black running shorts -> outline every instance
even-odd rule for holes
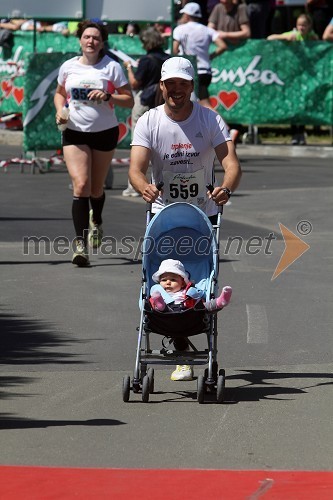
[[[204,99],[208,99],[209,97],[208,88],[210,84],[212,79],[212,75],[207,73],[205,74],[198,74],[198,96],[199,100]]]
[[[66,128],[62,135],[62,146],[75,145],[85,145],[92,149],[103,151],[111,151],[115,149],[117,145],[118,141],[119,133],[119,127],[117,126],[112,128],[98,132],[86,132],[76,131]]]

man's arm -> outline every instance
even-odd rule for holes
[[[231,43],[236,43],[239,41],[249,39],[251,36],[251,32],[249,23],[245,23],[240,25],[240,30],[236,31],[223,31],[219,30],[219,35],[223,40],[227,40]]]
[[[322,39],[326,41],[330,41],[333,42],[333,18],[331,22],[328,26],[327,26],[323,34]]]
[[[295,41],[296,37],[296,31],[290,31],[288,32],[287,32],[279,34],[272,34],[267,37],[267,40],[280,40],[291,41]]]
[[[124,64],[125,69],[127,70],[128,78],[129,83],[132,89],[135,90],[139,89],[141,85],[141,83],[140,81],[136,79],[135,74],[132,67],[131,62],[132,61],[125,61]]]
[[[7,22],[0,23],[0,28],[4,29],[8,29],[14,31],[19,30],[21,26],[24,22],[26,20],[22,19],[15,19]]]
[[[214,52],[210,54],[210,60],[211,60],[218,56],[228,49],[227,45],[224,41],[224,40],[220,38],[216,38],[214,41],[215,44],[217,48],[216,48]]]
[[[213,192],[209,195],[216,203],[221,205],[226,203],[229,198],[227,192],[223,191],[224,187],[232,192],[234,192],[238,186],[242,175],[240,164],[232,141],[227,141],[227,142],[219,144],[215,149],[216,156],[224,171],[223,181],[221,186],[214,188]]]
[[[142,196],[145,201],[151,203],[155,201],[159,194],[158,189],[153,185],[148,182],[147,176],[147,172],[149,164],[150,158],[150,149],[142,146],[132,146],[130,158],[129,180],[132,185]]]
[[[173,40],[173,54],[179,54],[180,50],[180,42],[176,40]]]

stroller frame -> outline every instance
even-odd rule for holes
[[[144,265],[145,261],[150,263],[153,258],[148,259],[147,242],[149,231],[159,214],[152,218],[151,204],[147,204],[146,211],[146,231],[142,247],[143,263],[140,303],[140,324],[138,328],[138,334],[135,363],[132,381],[128,375],[123,378],[123,401],[128,403],[131,389],[134,393],[142,392],[142,402],[148,402],[150,394],[154,393],[154,370],[151,365],[208,365],[203,374],[197,376],[197,399],[199,403],[204,403],[206,393],[216,391],[216,402],[223,403],[225,384],[225,373],[223,369],[218,370],[217,353],[217,312],[209,313],[205,310],[196,311],[192,309],[177,313],[154,312],[147,307],[150,289],[149,277],[151,274]],[[211,263],[210,274],[206,291],[206,300],[216,297],[218,289],[219,259],[219,238],[223,207],[219,207],[216,224],[212,225],[206,215],[198,208],[190,204],[177,202],[163,208],[160,212],[171,212],[177,210],[183,211],[183,222],[189,214],[193,217],[197,215],[203,218],[202,226],[210,233],[212,251],[209,257]],[[168,344],[162,343],[162,349],[151,349],[150,333],[158,334],[170,339]],[[186,337],[191,350],[183,351],[171,349],[173,339],[178,337]],[[206,333],[207,348],[203,350],[198,350],[188,337]],[[170,321],[172,326],[172,319],[176,317],[178,334],[173,330],[169,333],[159,329],[159,321]],[[182,321],[186,326],[198,316],[201,321],[198,326],[198,331],[182,333]],[[178,258],[177,254],[167,257],[169,258]],[[167,231],[162,236],[172,234]],[[193,210],[199,212],[191,214]],[[193,231],[188,227],[188,232]],[[177,227],[172,229],[177,232]],[[155,323],[155,328],[150,325]],[[158,263],[155,263],[155,271]]]

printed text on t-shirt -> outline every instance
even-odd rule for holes
[[[184,143],[176,143],[178,144],[173,144],[171,145],[171,149],[175,150],[178,149],[189,149],[193,146],[192,145],[191,143],[182,144]]]

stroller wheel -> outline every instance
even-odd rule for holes
[[[208,377],[208,368],[205,368],[204,372],[205,386],[205,390],[208,394],[209,393],[215,392],[215,384],[216,378],[214,378],[214,384],[210,383],[212,382],[207,383]]]
[[[213,361],[212,366],[212,376],[216,383],[218,372],[218,365],[217,361]],[[208,368],[205,368],[204,374],[206,379],[208,378]]]
[[[132,388],[134,393],[138,393],[140,390],[140,383],[136,382],[133,382]]]
[[[221,404],[222,402],[223,404],[225,389],[225,371],[224,369],[220,369],[219,371],[219,375],[217,381],[217,403]]]
[[[130,397],[130,376],[126,375],[123,379],[122,393],[124,402],[128,402]]]
[[[144,403],[148,403],[149,401],[149,376],[147,375],[145,375],[142,381],[142,400]]]
[[[217,380],[218,372],[218,365],[217,361],[213,361],[212,366],[213,377],[215,381]]]
[[[197,400],[199,404],[200,404],[204,403],[205,387],[205,380],[203,375],[199,375],[197,379]]]
[[[147,373],[149,380],[149,392],[151,395],[154,391],[154,370],[153,368],[149,368]]]
[[[140,373],[141,379],[142,381],[144,377],[147,373],[147,365],[145,364],[141,364]]]

